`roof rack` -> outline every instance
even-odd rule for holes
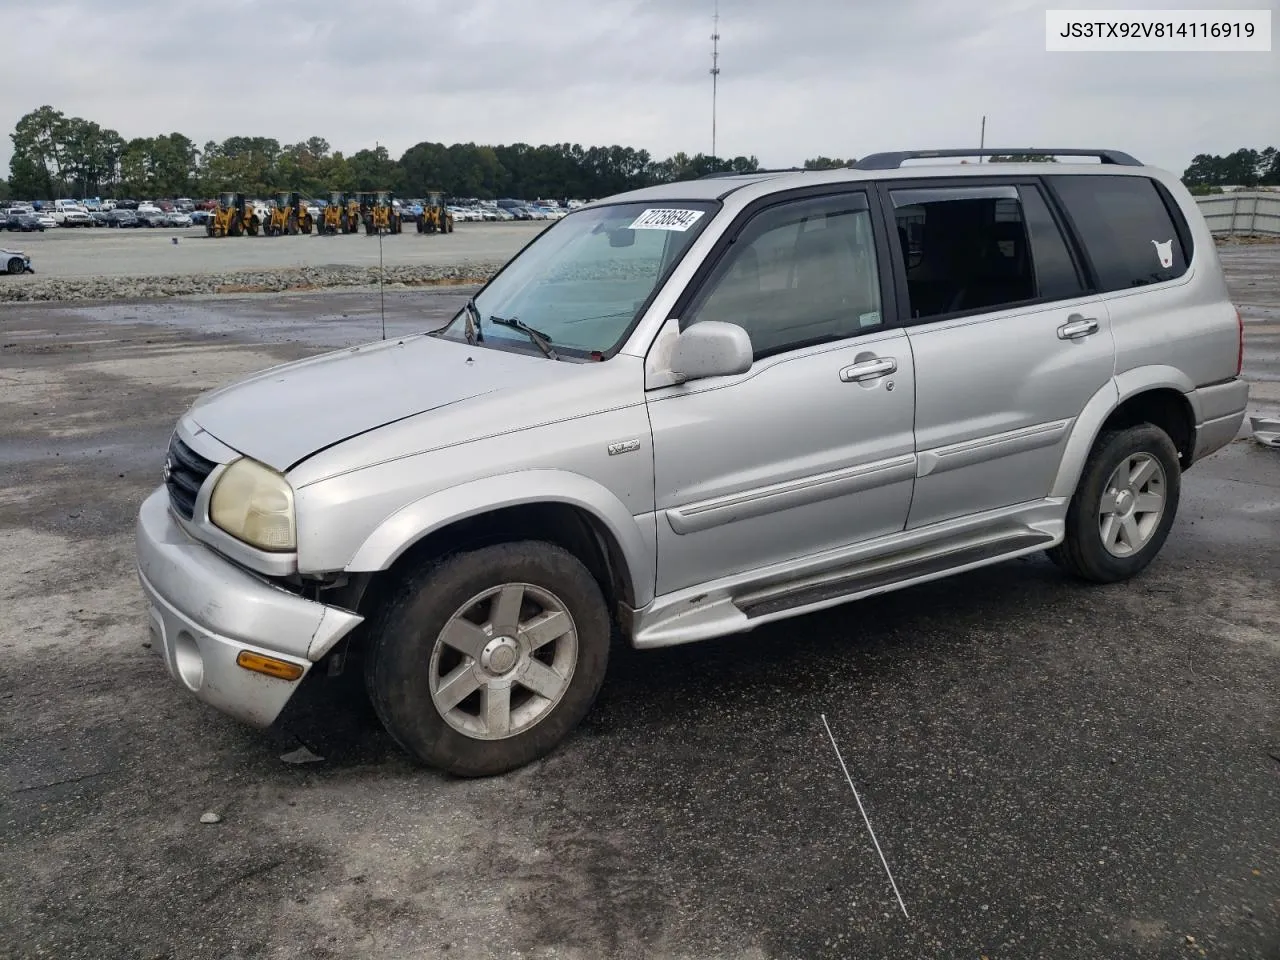
[[[760,169],[749,171],[731,171],[715,172],[703,175],[697,179],[713,179],[743,176],[750,176],[760,174],[767,174],[797,172],[810,172],[802,167],[792,167],[790,168]]]
[[[1128,154],[1118,150],[1065,148],[1061,149],[1037,148],[1019,148],[985,149],[960,148],[955,149],[901,151],[870,154],[849,165],[851,169],[871,170],[898,169],[905,160],[932,158],[1019,155],[1096,157],[1104,164],[1112,164],[1126,166],[1143,166],[1140,161]]]

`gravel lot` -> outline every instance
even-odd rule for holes
[[[420,235],[415,232],[379,238],[364,235],[210,238],[200,229],[56,229],[34,234],[0,234],[0,245],[23,250],[31,256],[35,274],[18,277],[0,276],[0,300],[92,300],[337,286],[361,286],[377,282],[379,269],[386,270],[385,283],[481,282],[549,224],[544,222],[481,223],[463,222],[449,235]]]
[[[0,759],[0,957],[101,958],[730,958],[1280,958],[1280,454],[1243,438],[1187,474],[1179,520],[1160,560],[1135,582],[1102,588],[1067,582],[1044,558],[1030,558],[702,645],[618,656],[596,709],[580,732],[549,760],[504,778],[462,782],[411,767],[378,728],[356,690],[337,682],[264,733],[239,726],[181,692],[150,648],[133,565],[132,521],[157,472],[171,424],[196,393],[279,361],[378,336],[377,298],[333,292],[138,303],[0,305]],[[1224,249],[1234,294],[1249,317],[1246,366],[1260,410],[1280,401],[1280,246]],[[417,330],[455,311],[466,288],[387,292],[388,332]],[[825,734],[826,714],[910,912],[903,918]],[[354,238],[183,242],[189,248],[368,248],[371,240]],[[279,759],[302,742],[325,759],[298,767]],[[411,235],[386,246],[439,249],[453,240]],[[44,244],[114,245],[103,231]]]

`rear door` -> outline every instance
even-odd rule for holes
[[[907,527],[912,528],[1045,498],[1052,486],[1071,427],[1088,400],[1114,376],[1114,345],[1107,308],[1101,297],[1087,291],[1084,275],[1045,192],[1036,178],[992,179],[953,178],[945,181],[898,181],[880,186],[881,201],[897,235],[895,263],[900,305],[916,368],[915,428],[917,475]]]

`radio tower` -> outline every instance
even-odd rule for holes
[[[710,70],[713,82],[712,125],[711,151],[712,159],[716,158],[716,106],[718,86],[718,78],[720,71],[718,64],[718,43],[720,36],[718,29],[719,14],[718,9],[718,0],[716,0],[713,21],[714,26],[711,38],[713,42],[712,57],[712,66]]]

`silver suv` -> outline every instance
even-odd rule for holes
[[[639,190],[582,206],[537,237],[441,328],[280,366],[199,399],[176,426],[159,488],[140,507],[138,563],[154,631],[171,674],[202,700],[250,724],[271,724],[309,673],[336,673],[357,657],[378,716],[415,759],[465,776],[505,772],[550,752],[584,717],[602,684],[613,637],[643,649],[703,640],[1042,550],[1071,575],[1103,583],[1131,578],[1155,558],[1175,519],[1182,471],[1235,438],[1246,408],[1241,329],[1210,233],[1180,180],[1115,151],[1043,151],[1102,162],[903,164],[906,160],[974,155],[971,149],[870,155],[846,170],[715,177]]]

